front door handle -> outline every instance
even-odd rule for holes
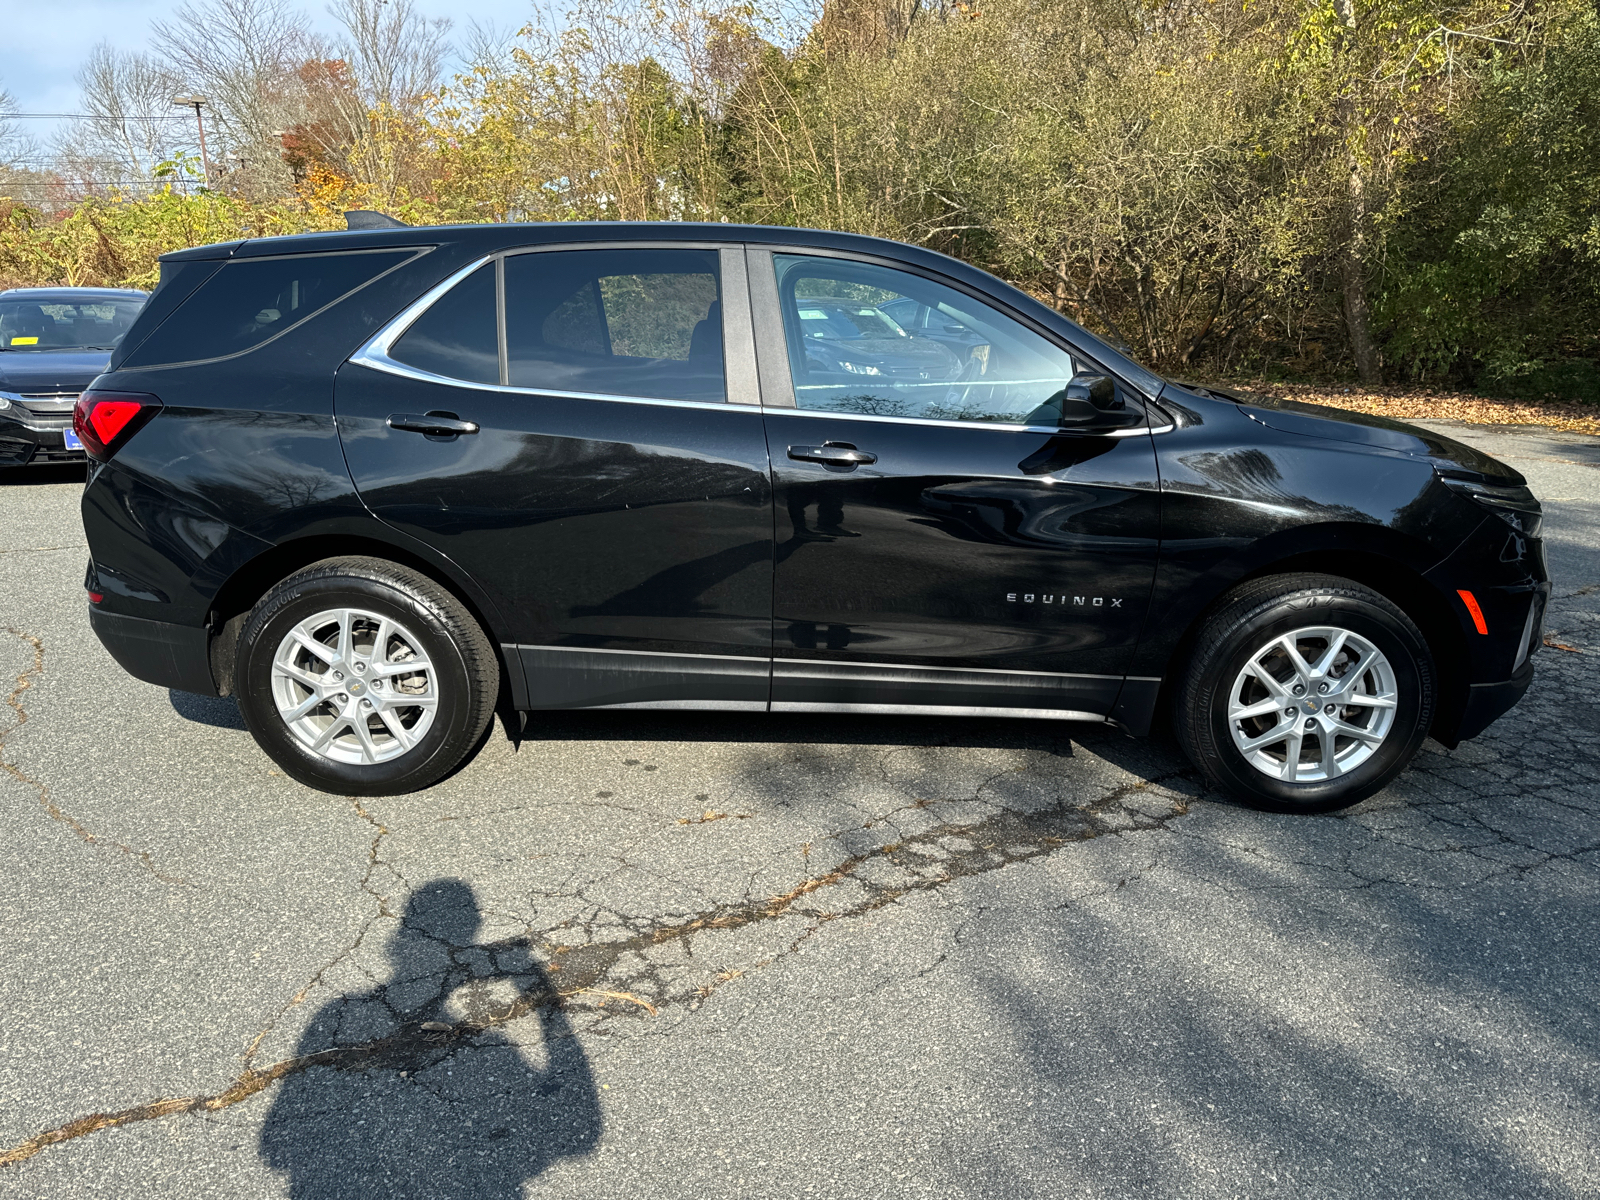
[[[474,434],[480,430],[476,423],[459,419],[453,413],[431,412],[424,415],[400,413],[390,415],[387,419],[387,425],[393,429],[420,433],[425,435],[449,437],[464,434]]]
[[[876,463],[877,456],[844,443],[830,442],[820,446],[791,445],[787,449],[787,455],[791,460],[816,462],[832,466],[853,466]]]

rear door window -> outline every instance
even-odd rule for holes
[[[558,392],[718,402],[725,400],[718,258],[715,250],[641,248],[542,252],[512,255],[504,259],[508,384]]]
[[[120,365],[130,367],[213,359],[250,350],[275,337],[418,253],[413,248],[231,260],[205,282]]]
[[[435,375],[477,383],[498,384],[500,380],[496,318],[495,263],[484,265],[438,300],[397,340],[388,353],[395,360]]]

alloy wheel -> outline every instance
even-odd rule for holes
[[[1373,642],[1348,629],[1325,626],[1302,628],[1274,638],[1254,653],[1238,674],[1228,694],[1227,722],[1236,747],[1256,771],[1286,782],[1319,782],[1338,778],[1366,763],[1384,742],[1394,724],[1398,694],[1395,673],[1387,657]]]
[[[419,639],[402,624],[380,614],[356,608],[337,608],[321,611],[299,622],[282,639],[273,657],[271,685],[277,712],[296,739],[312,752],[333,761],[362,766],[388,761],[410,750],[428,733],[438,710],[436,675]]]

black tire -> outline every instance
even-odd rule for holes
[[[240,710],[257,743],[289,776],[313,788],[342,795],[395,795],[423,789],[451,773],[478,747],[491,720],[499,690],[500,666],[492,645],[474,617],[458,599],[429,578],[409,568],[377,558],[351,556],[322,560],[277,583],[255,606],[239,637],[235,674]],[[292,629],[331,609],[357,609],[397,623],[422,645],[415,648],[430,666],[426,686],[437,697],[429,726],[412,747],[381,761],[355,763],[338,761],[313,751],[296,736],[280,712],[273,692],[274,656]],[[380,737],[385,736],[381,723],[371,727]],[[391,689],[404,682],[398,677],[388,684]]]
[[[1381,789],[1405,768],[1426,738],[1436,705],[1436,670],[1425,638],[1408,616],[1387,598],[1352,580],[1330,575],[1297,573],[1251,580],[1222,599],[1201,626],[1174,700],[1175,733],[1189,758],[1213,785],[1253,806],[1277,812],[1320,813],[1351,806]],[[1393,671],[1396,698],[1392,726],[1367,759],[1333,779],[1295,782],[1273,777],[1254,766],[1234,740],[1227,711],[1233,686],[1251,660],[1275,639],[1293,631],[1322,626],[1348,630],[1382,651]],[[1295,760],[1316,771],[1323,751],[1320,745]],[[1263,723],[1279,720],[1275,713],[1255,719]],[[1285,745],[1279,755],[1286,763],[1290,753]]]

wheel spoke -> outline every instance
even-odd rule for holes
[[[1246,668],[1274,697],[1279,698],[1287,697],[1289,694],[1288,689],[1257,662],[1252,661]]]
[[[286,723],[293,723],[299,720],[324,703],[324,698],[319,694],[314,694],[291,709],[280,709],[280,714]]]
[[[1241,740],[1237,743],[1240,749],[1247,754],[1282,741],[1294,734],[1296,723],[1292,720],[1281,722],[1271,730],[1255,737]]]
[[[374,639],[373,647],[367,658],[369,664],[374,665],[383,662],[386,658],[386,645],[393,627],[388,618],[380,617]]]
[[[350,719],[347,714],[341,713],[335,717],[311,744],[310,748],[314,751],[323,751],[344,728],[351,724]]]
[[[347,662],[353,661],[354,657],[353,648],[353,625],[354,613],[348,609],[343,609],[339,615],[338,655]]]
[[[1336,740],[1335,732],[1324,725],[1319,725],[1317,732],[1318,740],[1320,747],[1323,771],[1328,778],[1332,778],[1342,774],[1342,769],[1335,758]]]
[[[1342,650],[1350,635],[1348,631],[1338,630],[1335,637],[1330,639],[1328,647],[1312,669],[1318,675],[1326,675],[1338,653]]]
[[[290,635],[297,643],[327,664],[331,665],[338,660],[338,653],[324,644],[315,640],[299,629],[295,629]]]
[[[1385,734],[1380,733],[1341,721],[1335,718],[1326,718],[1334,733],[1352,738],[1374,747],[1384,740]]]
[[[363,755],[367,762],[376,762],[380,756],[378,748],[373,741],[366,713],[362,712],[349,722],[352,729],[355,733],[362,748]]]
[[[312,690],[320,693],[327,681],[323,677],[291,663],[277,662],[273,664],[274,672],[291,679]]]
[[[403,749],[409,749],[412,743],[411,734],[400,721],[398,715],[394,710],[384,706],[378,710],[380,718],[385,726],[396,741]]]
[[[374,674],[387,678],[417,672],[431,672],[431,664],[426,658],[419,657],[403,661],[393,662],[374,660],[371,669]]]
[[[1294,635],[1287,635],[1279,640],[1298,675],[1302,681],[1308,679],[1311,673],[1311,667],[1300,653]]]
[[[1277,697],[1271,697],[1246,706],[1236,707],[1230,704],[1229,715],[1229,720],[1241,720],[1257,716],[1263,716],[1273,713],[1279,713],[1284,707],[1283,699]]]
[[[1353,693],[1339,698],[1337,703],[1343,706],[1359,706],[1382,709],[1393,709],[1397,707],[1397,698],[1392,694],[1377,695],[1361,693]]]
[[[1280,777],[1288,781],[1293,781],[1297,778],[1299,767],[1299,762],[1303,740],[1303,734],[1297,724],[1288,734],[1285,747],[1286,755],[1285,761],[1280,771]]]

